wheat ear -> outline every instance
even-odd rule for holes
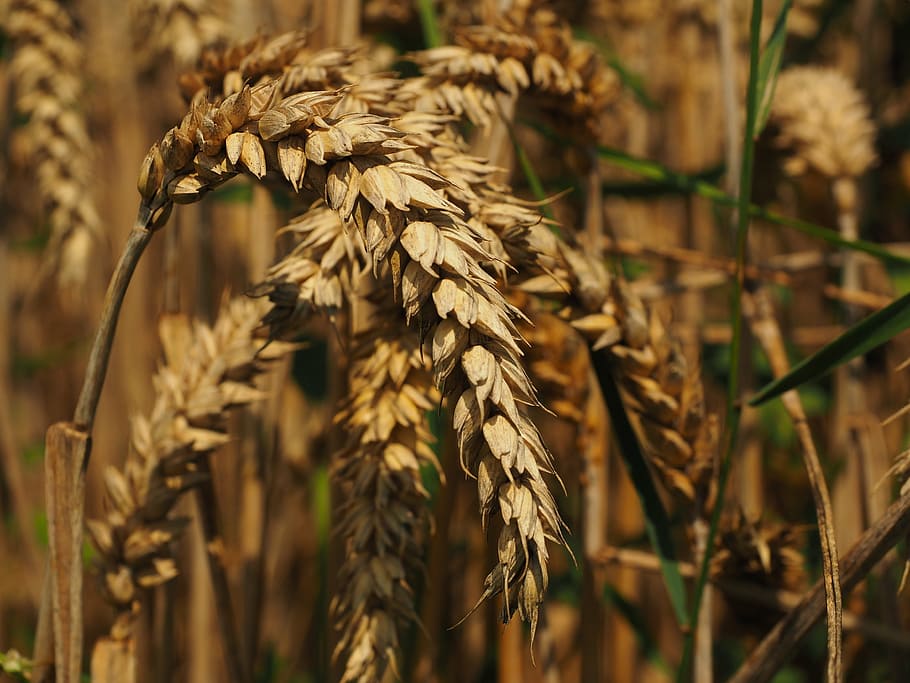
[[[15,81],[17,109],[29,119],[26,130],[30,143],[39,193],[50,222],[49,263],[56,269],[61,286],[80,286],[86,279],[92,243],[98,239],[100,226],[91,191],[93,150],[81,104],[82,91],[83,49],[77,38],[72,19],[60,4],[51,0],[11,0],[5,26],[14,46],[11,70]]]
[[[346,542],[346,556],[340,571],[339,591],[331,605],[342,634],[335,653],[344,662],[343,682],[382,680],[387,667],[399,674],[397,659],[401,644],[400,627],[416,620],[413,583],[421,571],[421,540],[429,525],[428,495],[421,482],[421,466],[439,467],[432,449],[426,414],[439,403],[426,357],[415,332],[404,325],[401,312],[388,298],[380,282],[367,273],[357,293],[373,300],[374,309],[367,315],[356,315],[363,328],[356,334],[351,348],[349,397],[337,419],[347,435],[345,446],[333,459],[333,475],[344,494],[337,530]]]
[[[424,76],[407,80],[402,87],[414,98],[418,110],[464,115],[476,125],[484,127],[502,115],[496,96],[501,94],[513,98],[526,93],[543,111],[557,115],[563,123],[567,117],[581,125],[587,134],[600,134],[604,115],[620,94],[620,83],[616,73],[607,67],[593,47],[573,39],[570,26],[549,9],[517,7],[500,17],[496,24],[466,27],[456,32],[456,45],[436,48],[413,54],[412,58],[421,68]]]
[[[252,382],[268,363],[290,349],[288,344],[275,343],[263,348],[263,341],[254,335],[264,307],[245,299],[236,299],[226,304],[212,328],[179,315],[164,317],[160,330],[166,358],[154,381],[157,397],[150,415],[132,420],[132,448],[123,469],[108,467],[104,473],[108,511],[104,519],[88,520],[87,529],[97,551],[102,594],[119,612],[111,631],[111,640],[115,643],[129,642],[141,604],[142,589],[157,586],[175,577],[178,570],[169,550],[188,520],[168,516],[180,495],[203,482],[200,463],[214,449],[227,442],[225,415],[230,408],[244,405],[262,397]]]
[[[129,8],[131,12],[133,37],[137,53],[137,62],[145,69],[152,70],[164,59],[185,68],[196,63],[205,49],[225,41],[229,36],[228,26],[217,11],[217,3],[204,0],[131,0]]]
[[[462,220],[459,210],[435,191],[450,184],[426,166],[391,159],[389,155],[408,147],[387,119],[367,114],[351,114],[332,119],[327,114],[341,96],[338,92],[305,93],[280,99],[273,85],[244,90],[215,107],[199,100],[181,124],[150,151],[140,176],[140,224],[161,226],[173,201],[194,202],[212,188],[244,170],[260,178],[267,175],[287,182],[296,190],[302,186],[321,194],[347,225],[359,231],[375,270],[387,263],[407,318],[431,340],[434,381],[453,406],[462,466],[477,479],[484,527],[495,514],[503,521],[498,543],[499,561],[485,580],[484,598],[505,592],[504,621],[518,611],[534,630],[548,580],[548,540],[563,543],[563,524],[542,474],[552,471],[551,457],[522,405],[538,403],[521,363],[521,353],[513,320],[521,314],[507,303],[479,262],[490,260],[471,227]]]

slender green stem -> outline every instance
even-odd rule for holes
[[[634,156],[610,147],[598,145],[596,149],[601,158],[618,167],[644,178],[657,181],[686,194],[696,194],[722,206],[740,206],[740,200],[713,184],[694,176],[674,171],[656,162]],[[906,266],[910,264],[910,257],[895,253],[878,244],[861,239],[853,240],[844,239],[837,231],[806,221],[786,216],[751,203],[746,203],[742,212],[751,218],[759,219],[793,229],[813,238],[825,241],[835,246],[866,253],[887,263]],[[546,138],[564,144],[569,141],[547,126],[536,122],[529,125]]]
[[[725,448],[717,483],[715,502],[705,546],[706,550],[702,559],[695,588],[690,624],[697,624],[702,598],[707,582],[712,550],[717,533],[734,450],[738,439],[741,413],[741,403],[739,399],[740,362],[743,322],[741,297],[743,289],[747,239],[750,216],[749,212],[754,156],[754,134],[757,110],[757,90],[760,32],[763,4],[762,0],[753,0],[750,40],[750,66],[746,106],[746,121],[741,164],[735,245],[736,271],[731,298],[732,323],[731,358],[726,408],[727,412]],[[691,675],[690,666],[694,648],[694,631],[687,634],[677,681],[687,681]]]
[[[433,0],[417,0],[417,7],[419,14],[425,44],[427,48],[431,48],[438,47],[443,44],[442,37],[435,11]]]

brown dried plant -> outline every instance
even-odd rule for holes
[[[14,80],[16,109],[28,120],[21,133],[24,139],[27,159],[24,163],[35,176],[39,195],[50,229],[47,261],[48,267],[55,271],[62,288],[79,287],[85,282],[93,250],[99,238],[99,219],[93,202],[92,175],[93,146],[89,137],[83,104],[83,46],[78,39],[73,21],[64,7],[52,0],[10,0],[3,24],[13,43],[11,71]]]

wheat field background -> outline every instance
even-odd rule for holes
[[[131,682],[527,682],[910,681],[910,604],[906,587],[910,505],[907,405],[910,309],[910,4],[899,0],[465,0],[263,0],[0,0],[0,680]]]

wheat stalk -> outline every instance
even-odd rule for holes
[[[48,265],[56,270],[61,287],[79,287],[85,282],[93,243],[98,239],[100,226],[90,188],[92,180],[91,163],[93,152],[81,103],[82,93],[83,48],[77,39],[73,21],[64,8],[52,0],[11,0],[4,26],[14,46],[11,68],[16,90],[16,107],[29,120],[25,129],[40,198],[48,217],[51,230]]]

